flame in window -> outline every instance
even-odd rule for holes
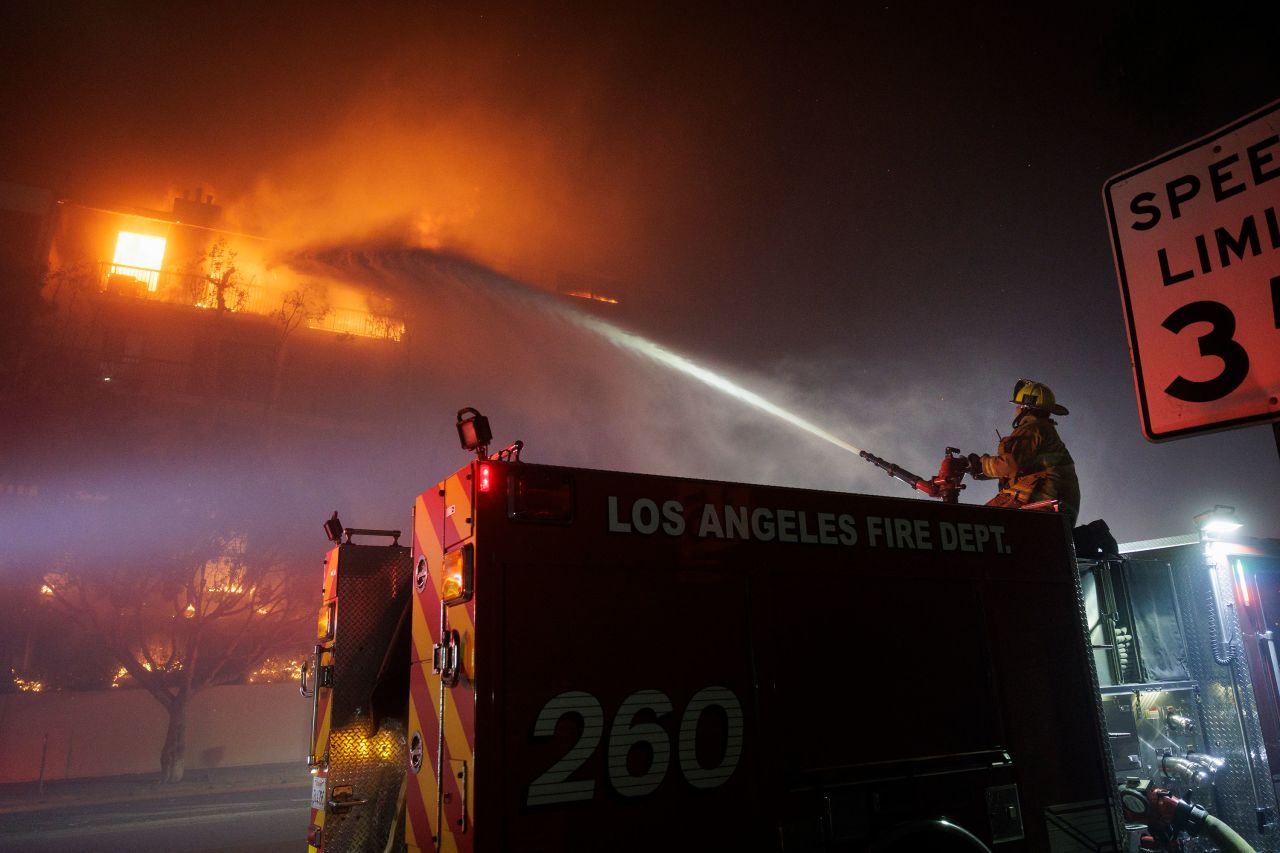
[[[156,291],[158,282],[158,278],[166,247],[166,239],[122,231],[118,235],[111,273],[130,276],[146,283],[149,291]]]

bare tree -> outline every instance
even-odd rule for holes
[[[319,285],[308,282],[284,294],[281,306],[273,315],[277,324],[277,332],[278,348],[282,349],[284,345],[296,329],[305,322],[315,321],[323,318],[330,312],[325,290]]]
[[[238,265],[238,252],[230,247],[226,237],[219,237],[193,265],[200,274],[190,279],[193,290],[191,296],[195,304],[208,308],[214,308],[218,314],[242,310],[247,303],[252,280],[247,280]]]
[[[32,287],[36,297],[34,306],[19,306],[13,317],[6,316],[0,323],[0,391],[17,391],[49,387],[82,377],[86,369],[85,353],[96,328],[96,305],[93,296],[100,290],[96,264],[82,259],[65,263],[44,272]]]
[[[295,332],[304,324],[320,320],[327,316],[330,310],[325,289],[314,283],[308,282],[285,293],[281,305],[272,316],[275,321],[275,331],[273,343],[271,387],[264,413],[266,443],[269,448],[275,444],[275,410],[278,404],[283,384],[284,368],[288,344]]]
[[[5,310],[0,315],[0,392],[8,384],[6,380],[11,371],[15,368],[27,333],[33,319],[39,316],[45,306],[41,299],[41,279],[44,272],[43,266],[30,257],[0,246],[0,287],[5,293]]]
[[[150,565],[106,569],[69,562],[43,579],[55,603],[92,632],[122,668],[167,710],[168,724],[159,760],[163,782],[179,782],[184,774],[187,716],[190,699],[206,688],[240,680],[285,638],[292,638],[309,619],[310,590],[270,549],[254,548],[244,533],[210,527]]]
[[[368,315],[367,328],[370,334],[375,337],[395,340],[399,341],[404,329],[404,322],[389,299],[385,298],[376,301],[371,293],[367,298]]]
[[[65,345],[76,343],[92,319],[86,316],[88,309],[87,304],[100,289],[100,279],[96,264],[87,259],[82,259],[62,264],[49,270],[45,275],[43,291],[48,309],[48,322],[52,324],[52,331],[56,344]]]

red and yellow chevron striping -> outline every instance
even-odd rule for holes
[[[415,571],[415,590],[412,616],[413,666],[410,682],[410,732],[421,734],[424,757],[420,771],[409,774],[407,843],[420,850],[437,849],[462,853],[472,850],[474,770],[474,600],[444,607],[440,596],[445,551],[470,539],[473,531],[472,500],[472,470],[469,466],[417,498],[414,511],[413,552]],[[457,633],[462,643],[462,671],[455,687],[445,687],[439,674],[432,672],[432,652],[446,631]]]

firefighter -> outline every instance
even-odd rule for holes
[[[995,455],[968,454],[969,470],[974,479],[999,479],[999,492],[986,505],[1015,508],[1051,499],[1059,500],[1059,510],[1074,528],[1079,511],[1080,491],[1072,457],[1057,433],[1052,415],[1068,415],[1068,410],[1057,402],[1051,390],[1043,383],[1020,379],[1015,386],[1011,402],[1018,407],[1011,434],[1001,439]]]

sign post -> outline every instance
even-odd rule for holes
[[[1211,431],[1272,422],[1280,449],[1280,105],[1278,101],[1207,136],[1111,178],[1103,188],[1113,250],[1126,317],[1138,401],[1145,437],[1156,442]]]

